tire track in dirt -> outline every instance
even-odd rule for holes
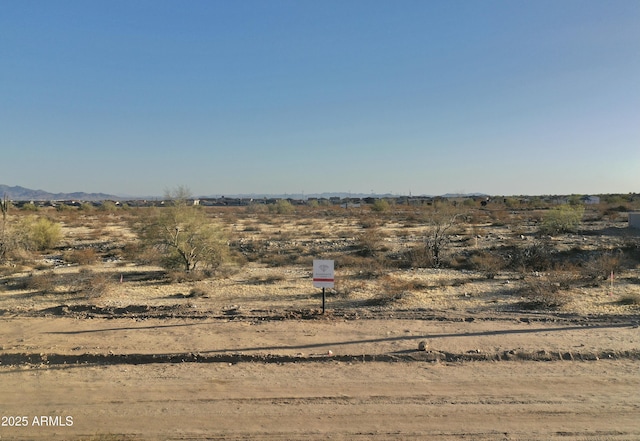
[[[0,365],[7,366],[25,365],[38,366],[83,365],[137,365],[159,363],[226,363],[230,364],[247,363],[274,363],[279,364],[343,362],[348,363],[371,362],[386,363],[409,362],[474,362],[523,361],[542,362],[565,361],[597,361],[602,359],[613,360],[640,360],[640,350],[585,352],[551,352],[543,350],[533,352],[512,350],[499,353],[467,353],[463,354],[431,351],[417,351],[401,354],[379,354],[308,356],[229,354],[210,355],[194,353],[154,354],[80,354],[4,353],[0,354]]]
[[[63,305],[37,310],[20,310],[0,309],[0,316],[48,317],[49,316],[81,318],[93,318],[182,319],[215,319],[239,321],[332,320],[379,320],[383,319],[461,322],[473,322],[477,320],[490,321],[520,321],[526,323],[567,323],[589,325],[605,323],[611,325],[617,324],[639,326],[640,320],[638,314],[620,315],[587,315],[554,313],[542,311],[519,310],[501,311],[485,314],[455,314],[450,311],[444,312],[421,308],[405,310],[379,308],[357,309],[332,309],[323,314],[319,309],[255,309],[244,311],[237,308],[218,309],[195,309],[189,304],[155,306],[134,304],[120,307],[112,306],[100,306],[89,304],[76,304],[74,305]]]

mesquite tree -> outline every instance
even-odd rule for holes
[[[151,215],[143,217],[139,230],[141,238],[146,245],[154,247],[158,251],[161,262],[166,268],[180,268],[188,273],[201,269],[215,269],[223,263],[228,253],[227,239],[223,228],[216,222],[208,217],[201,208],[192,204],[185,188],[180,187],[172,193],[165,207],[155,209]]]

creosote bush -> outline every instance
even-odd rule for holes
[[[530,309],[552,309],[561,307],[567,304],[571,299],[570,290],[578,280],[575,274],[570,272],[555,271],[538,277],[531,277],[526,279],[520,293],[525,300],[522,305]]]
[[[539,228],[539,232],[542,234],[552,235],[562,233],[574,233],[578,231],[584,212],[584,206],[580,205],[564,205],[551,209],[543,216],[542,223]]]
[[[268,205],[269,212],[284,215],[289,214],[293,214],[295,211],[295,207],[288,200],[280,199],[274,204]]]
[[[388,212],[390,209],[390,205],[388,201],[384,199],[376,199],[371,207],[371,210],[375,212]]]
[[[61,225],[45,217],[40,217],[32,215],[21,219],[10,234],[13,234],[13,242],[14,246],[28,250],[42,251],[55,247],[62,238]]]

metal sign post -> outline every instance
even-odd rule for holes
[[[325,295],[325,288],[333,288],[335,279],[334,272],[334,260],[313,260],[313,287],[322,288],[322,313],[325,313],[326,298]]]

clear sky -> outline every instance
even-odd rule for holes
[[[86,191],[126,195],[162,195],[166,190],[183,184],[196,195],[310,193],[323,192],[441,194],[455,192],[482,192],[495,195],[640,192],[640,0],[440,0],[229,0],[185,1],[145,0],[0,1],[0,183],[56,192]]]

